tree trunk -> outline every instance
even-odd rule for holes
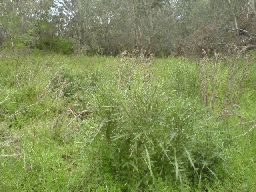
[[[250,8],[255,15],[256,15],[255,1],[256,0],[249,0],[248,4],[249,6],[249,10]]]
[[[237,19],[236,14],[233,8],[231,0],[227,0],[230,6],[230,10],[231,9],[234,21],[235,28],[238,32],[239,27]]]

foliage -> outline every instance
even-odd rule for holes
[[[42,39],[41,39],[37,42],[35,46],[37,49],[49,52],[58,53],[66,54],[70,54],[74,52],[73,47],[73,43],[71,41],[64,38],[56,37],[50,38],[52,37],[47,37]]]
[[[2,2],[0,5],[1,16],[0,17],[0,44],[9,48],[22,47],[22,46],[49,50],[54,52],[69,53],[74,51],[79,53],[113,55],[117,55],[126,50],[130,51],[135,50],[147,50],[147,52],[160,56],[179,55],[193,55],[200,56],[205,51],[210,57],[216,52],[232,53],[238,50],[243,50],[245,46],[252,45],[255,50],[256,36],[256,27],[255,23],[256,15],[255,0],[241,0],[237,1],[225,0],[199,0],[195,1],[189,0],[178,0],[174,1],[162,0],[129,1],[125,0],[110,0],[107,2],[103,0],[94,1],[76,0],[54,0],[36,1],[32,0],[20,1],[14,0]],[[2,30],[6,33],[3,38]]]

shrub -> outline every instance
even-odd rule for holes
[[[70,54],[74,52],[73,43],[68,39],[63,38],[59,37],[45,37],[45,38],[38,40],[38,42],[36,44],[36,48],[40,49],[41,50],[58,53],[66,54]]]

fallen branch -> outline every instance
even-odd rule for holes
[[[249,45],[245,46],[242,46],[241,48],[241,52],[246,52],[252,50],[256,50],[256,45]]]

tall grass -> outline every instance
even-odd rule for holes
[[[3,59],[0,64],[0,172],[0,191],[176,191],[225,191],[233,189],[255,191],[255,163],[253,157],[256,147],[254,140],[255,114],[255,65],[252,57],[245,59],[204,60],[197,62],[186,59],[162,59],[150,60],[126,58],[62,56],[56,55],[13,57]]]

